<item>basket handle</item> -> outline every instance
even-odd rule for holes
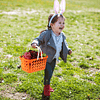
[[[38,53],[37,60],[39,59],[39,50],[41,53],[41,59],[43,59],[42,55],[42,51],[40,47],[38,46],[35,47],[38,49]]]

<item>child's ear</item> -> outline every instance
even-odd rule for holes
[[[53,23],[50,23],[51,28],[53,25]]]

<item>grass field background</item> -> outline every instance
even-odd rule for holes
[[[66,0],[66,10],[64,13],[65,19],[66,17],[65,23],[65,27],[64,32],[66,36],[66,40],[70,48],[72,49],[73,53],[70,55],[68,55],[67,63],[65,63],[61,60],[59,64],[58,63],[56,67],[53,76],[51,80],[51,87],[55,90],[52,94],[51,92],[50,100],[60,100],[58,99],[65,100],[99,100],[100,98],[100,4],[100,0]],[[30,49],[32,49],[30,45],[34,38],[38,36],[42,30],[46,29],[48,17],[51,13],[54,13],[53,8],[53,4],[54,0],[0,0],[0,82],[1,80],[0,87],[0,99],[3,100],[16,100],[14,99],[23,100],[21,99],[25,98],[28,100],[32,99],[35,100],[41,100],[43,88],[43,85],[44,71],[41,71],[29,74],[16,67],[16,66],[21,64],[19,57],[20,56],[24,53]],[[1,78],[3,78],[3,82],[2,80]]]

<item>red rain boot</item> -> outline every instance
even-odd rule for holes
[[[50,89],[50,85],[44,85],[44,95],[46,96],[50,96],[50,91],[49,91]]]

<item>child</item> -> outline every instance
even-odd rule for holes
[[[64,29],[65,25],[65,19],[63,15],[62,14],[58,15],[60,14],[50,14],[50,16],[48,18],[48,29],[41,32],[42,33],[38,36],[40,37],[35,38],[32,43],[31,46],[34,48],[36,48],[36,46],[41,46],[41,48],[44,54],[45,53],[47,56],[48,54],[48,57],[45,70],[44,83],[44,95],[46,96],[50,96],[50,92],[51,92],[55,91],[50,87],[50,80],[52,76],[56,63],[56,59],[58,62],[58,58],[61,57],[64,62],[66,62],[67,56],[67,54],[71,54],[72,53],[71,49],[69,49],[67,44],[66,42],[66,38],[63,32],[61,31]]]

